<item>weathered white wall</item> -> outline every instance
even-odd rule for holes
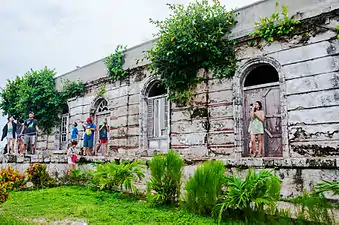
[[[271,59],[279,64],[280,72],[281,99],[283,107],[282,114],[282,124],[284,144],[284,156],[317,155],[339,155],[339,74],[339,41],[335,39],[336,33],[334,29],[339,24],[338,18],[327,14],[326,24],[322,24],[323,29],[317,29],[309,31],[309,40],[305,39],[305,34],[295,35],[291,40],[271,43],[263,42],[259,43],[259,47],[249,47],[245,41],[237,49],[237,57],[239,61],[239,68],[254,58]],[[170,140],[171,147],[187,157],[218,156],[239,157],[239,152],[235,152],[243,141],[242,132],[238,117],[243,109],[241,97],[236,90],[242,90],[241,82],[234,82],[239,78],[218,80],[212,78],[212,74],[205,74],[201,71],[198,76],[206,76],[207,82],[199,84],[196,89],[196,95],[192,100],[194,108],[172,106],[170,112]],[[108,101],[110,110],[110,147],[112,154],[127,155],[141,155],[139,146],[142,136],[140,122],[143,116],[140,110],[141,105],[140,94],[150,76],[148,71],[143,67],[148,61],[135,62],[143,56],[143,52],[151,47],[153,42],[151,41],[129,49],[126,53],[125,69],[130,69],[131,78],[121,82],[112,82],[107,76],[103,59],[59,77],[55,80],[60,84],[61,79],[75,79],[82,78],[88,83],[86,96],[69,100],[70,118],[70,124],[74,121],[85,121],[90,115],[91,109],[95,109],[95,103],[99,98],[97,94],[103,83],[107,83],[106,88],[107,92],[103,97]],[[271,0],[257,3],[239,10],[238,23],[232,34],[234,38],[242,37],[248,34],[253,27],[253,21],[261,17],[270,15],[274,11],[275,1]],[[299,17],[303,19],[318,15],[339,8],[339,1],[324,0],[300,1],[284,0],[279,3],[289,5],[291,15],[299,12]],[[59,137],[57,133],[49,139],[49,149],[57,146],[58,140],[52,140]],[[48,143],[43,138],[41,144]]]

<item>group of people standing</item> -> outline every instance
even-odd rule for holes
[[[35,150],[37,133],[40,132],[38,125],[38,121],[34,117],[34,112],[29,112],[29,118],[26,120],[18,119],[16,122],[14,116],[9,116],[6,124],[3,128],[3,131],[1,141],[5,139],[7,140],[6,148],[4,149],[4,153],[8,154],[12,154],[17,155],[15,154],[19,153],[21,157],[24,153],[27,153],[27,150],[30,149],[31,154],[35,154]]]
[[[35,151],[37,133],[40,132],[38,125],[38,121],[34,118],[34,113],[30,111],[28,120],[18,119],[16,122],[13,116],[8,117],[7,124],[3,127],[3,131],[1,141],[5,139],[7,140],[6,150],[6,154],[16,154],[18,153],[22,156],[29,148],[33,155]],[[109,152],[108,145],[108,138],[109,128],[106,118],[101,121],[98,129],[90,117],[82,125],[84,131],[83,142],[83,148],[82,155],[94,156],[98,153],[100,148],[103,146],[104,150],[103,154],[107,156]],[[262,142],[264,131],[264,123],[265,117],[261,102],[257,101],[254,105],[251,105],[250,116],[249,132],[251,136],[250,146],[250,153],[254,156],[262,156],[262,152],[263,146]],[[70,134],[70,146],[67,155],[73,158],[70,162],[75,164],[74,159],[77,153],[75,149],[79,141],[77,123],[73,122]],[[95,148],[94,144],[94,136],[95,132],[99,132],[99,143]],[[256,144],[258,140],[258,152],[256,149]]]
[[[103,147],[103,155],[108,156],[109,151],[108,146],[108,139],[109,127],[106,118],[101,121],[98,130],[91,118],[87,118],[86,123],[81,123],[84,131],[83,140],[83,148],[80,154],[85,155],[92,156],[97,155],[101,147]],[[78,124],[74,122],[71,129],[70,134],[70,145],[67,152],[69,168],[68,170],[75,169],[76,161],[78,153],[76,146],[77,146],[79,140],[79,136]],[[94,140],[95,132],[98,132],[99,142],[97,146],[94,145]]]
[[[104,156],[108,154],[108,139],[109,127],[106,118],[101,121],[98,129],[96,126],[93,122],[91,118],[86,119],[86,123],[82,123],[82,127],[84,131],[83,140],[83,155],[85,156],[96,155],[99,151],[99,149],[103,146],[104,151],[103,152]],[[79,137],[78,135],[79,131],[77,127],[78,127],[78,123],[74,122],[70,131],[70,141],[79,141]],[[98,132],[99,141],[97,146],[94,145],[94,140],[95,132]]]

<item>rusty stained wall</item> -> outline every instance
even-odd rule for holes
[[[239,61],[239,68],[250,61],[257,58],[257,62],[277,62],[279,69],[282,111],[283,155],[289,157],[306,155],[311,156],[328,156],[339,155],[339,41],[335,38],[337,33],[333,30],[338,24],[338,17],[331,17],[323,27],[310,31],[309,36],[305,38],[305,34],[295,35],[291,40],[287,41],[268,43],[262,42],[256,47],[249,47],[246,42],[239,46],[237,53]],[[243,102],[242,85],[243,74],[238,70],[238,77],[234,77],[233,80],[214,80],[210,74],[205,75],[208,81],[199,85],[196,89],[196,95],[193,99],[193,107],[181,108],[173,105],[171,123],[171,140],[172,148],[176,149],[184,155],[191,156],[220,156],[239,157],[244,149],[242,118]]]
[[[96,109],[96,102],[100,101],[100,99],[104,99],[108,101],[110,117],[107,119],[110,127],[110,135],[109,146],[111,154],[136,155],[139,148],[139,99],[141,90],[146,79],[149,76],[147,71],[142,68],[137,68],[131,71],[131,76],[127,79],[123,81],[113,82],[108,79],[104,79],[90,83],[87,87],[87,94],[83,97],[79,97],[70,101],[69,100],[70,112],[70,124],[74,121],[84,121],[89,117],[91,112]],[[102,87],[106,87],[106,93],[102,96],[98,96],[98,92]],[[77,127],[80,131],[79,137],[83,136],[83,129],[79,126]]]
[[[278,61],[281,67],[280,76],[280,82],[284,82],[282,86],[282,104],[286,106],[282,116],[287,127],[286,132],[287,145],[285,147],[285,156],[298,156],[302,155],[315,156],[328,156],[339,155],[339,42],[336,38],[336,33],[334,28],[339,24],[337,16],[328,19],[326,23],[322,27],[312,31],[306,42],[303,35],[295,35],[290,42],[275,42],[271,44],[262,45],[261,49],[255,48],[247,48],[243,47],[239,49],[238,56],[240,60],[240,65],[246,63],[250,58],[257,57],[271,57]]]

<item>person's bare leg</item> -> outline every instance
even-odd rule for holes
[[[258,150],[260,155],[262,155],[262,136],[260,133],[258,136]]]
[[[19,144],[19,149],[21,157],[23,154],[23,145],[21,139],[18,144]]]
[[[7,154],[10,154],[10,148],[11,142],[10,144],[10,139],[7,139]]]
[[[27,146],[24,142],[23,147],[23,152],[27,154]]]
[[[95,147],[97,153],[98,153],[100,148],[101,148],[101,143],[100,143],[96,145],[96,149]]]
[[[105,156],[108,156],[108,142],[104,144],[104,152]]]
[[[33,144],[32,143],[31,148],[32,155],[35,154],[35,145]]]
[[[15,149],[15,139],[14,138],[11,140],[12,144],[12,150],[14,155],[18,154],[17,153],[17,149]]]
[[[255,154],[256,150],[256,142],[255,144],[256,140],[255,142],[256,138],[255,135],[251,135],[251,150],[252,152],[250,153]]]

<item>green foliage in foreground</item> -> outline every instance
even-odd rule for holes
[[[89,224],[113,224],[117,225],[122,224],[126,225],[129,224],[216,224],[215,220],[210,218],[206,218],[176,210],[167,208],[149,208],[144,201],[128,198],[121,194],[109,192],[94,192],[87,188],[73,187],[60,187],[58,188],[47,189],[28,192],[17,192],[12,194],[7,202],[3,204],[0,210],[0,220],[2,225],[17,224],[25,224],[33,219],[43,219],[46,221],[64,221],[66,218],[74,221],[85,221]],[[223,223],[225,224],[242,224],[244,223]]]
[[[136,181],[141,180],[145,177],[143,170],[144,166],[144,162],[138,160],[131,162],[123,162],[119,164],[114,162],[108,163],[101,165],[97,165],[96,170],[92,174],[92,179],[90,182],[95,186],[93,187],[98,188],[101,190],[108,190],[119,191],[123,192],[124,190],[128,190],[134,193],[139,192],[135,184]]]
[[[329,192],[333,194],[334,195],[339,195],[339,181],[332,181],[334,182],[328,181],[324,181],[316,185],[316,190],[315,188],[316,193],[322,193]]]
[[[220,198],[225,177],[225,170],[224,165],[222,161],[206,161],[203,165],[199,167],[191,178],[187,182],[185,188],[185,195],[183,199],[182,206],[189,211],[192,212],[203,215],[207,215],[211,216],[219,198]]]
[[[298,221],[306,221],[304,220],[313,221],[315,225],[316,224],[335,224],[333,212],[333,205],[326,199],[322,193],[318,193],[312,192],[310,193],[305,191],[304,193],[292,201],[297,207],[298,209]]]
[[[172,150],[171,150],[165,155],[157,155],[153,157],[149,164],[151,175],[150,180],[147,185],[147,196],[148,202],[152,205],[172,205],[176,203],[179,199],[180,195],[180,191],[182,180],[183,174],[184,160],[180,156],[180,155]]]

